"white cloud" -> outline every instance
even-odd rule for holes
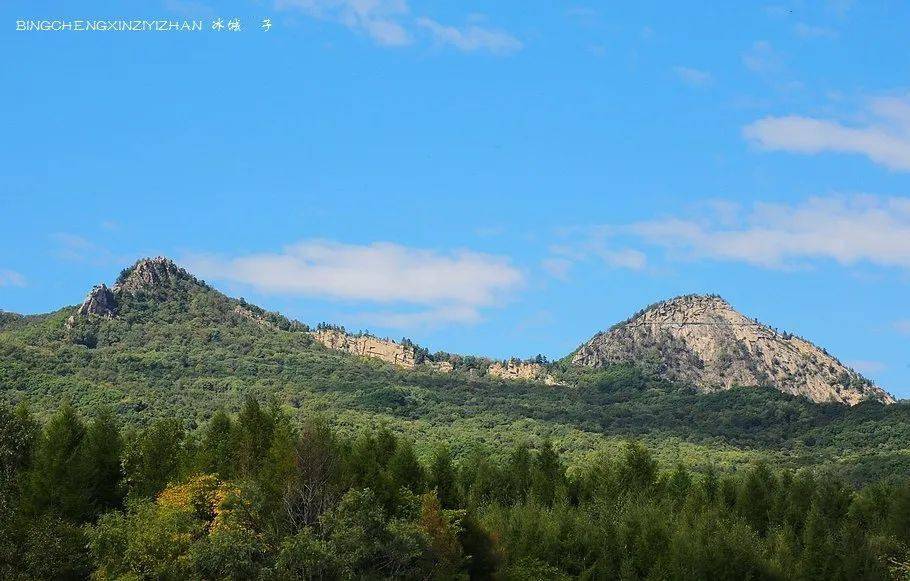
[[[910,131],[910,97],[901,97],[887,96],[869,99],[869,109],[886,123],[891,122],[898,123],[905,132]]]
[[[854,0],[829,0],[826,4],[826,8],[837,16],[841,18],[845,17],[854,4]]]
[[[541,267],[552,276],[561,280],[567,280],[570,271],[574,263],[572,260],[564,257],[550,257],[541,261]]]
[[[26,286],[26,280],[24,275],[12,270],[0,269],[0,287],[9,286],[13,286],[22,287]]]
[[[137,255],[152,256],[162,254],[160,249],[148,248],[135,252],[114,252],[105,246],[78,235],[64,232],[58,232],[50,236],[56,245],[54,253],[57,258],[68,262],[83,263],[99,266],[122,266],[131,263]]]
[[[424,16],[413,16],[406,0],[275,0],[276,9],[296,10],[312,17],[337,22],[353,30],[367,35],[382,46],[404,46],[413,42],[415,28],[426,29],[437,43],[449,45],[465,52],[487,51],[497,54],[509,54],[520,50],[523,45],[517,38],[505,32],[480,26],[477,22],[486,18],[476,14],[468,16],[470,24],[464,27],[450,26]]]
[[[480,318],[479,309],[495,305],[523,282],[523,275],[504,257],[465,251],[446,254],[382,242],[365,245],[350,245],[327,241],[307,240],[288,247],[281,253],[259,254],[225,259],[213,256],[194,256],[185,261],[190,269],[209,279],[240,283],[266,293],[345,300],[381,304],[409,305],[423,307],[417,312],[374,314],[391,326],[411,326],[415,324],[477,322]]]
[[[596,253],[608,266],[633,270],[642,270],[646,265],[646,256],[642,251],[631,249],[622,249],[618,250],[604,249],[597,249]]]
[[[757,204],[734,225],[724,224],[712,217],[697,220],[673,218],[640,222],[613,228],[614,233],[636,237],[648,243],[664,247],[689,259],[703,258],[742,262],[768,268],[790,268],[802,265],[805,261],[821,259],[833,260],[846,266],[864,262],[887,267],[910,268],[910,198],[879,198],[868,196],[838,197],[812,198],[800,204]]]
[[[837,31],[826,27],[816,26],[800,22],[794,26],[794,33],[798,36],[805,39],[809,39],[826,38],[831,39],[837,37]]]
[[[687,85],[695,87],[699,87],[708,85],[713,81],[713,77],[709,72],[694,68],[682,66],[678,66],[673,69],[676,75],[681,81]]]
[[[847,365],[865,375],[871,376],[882,372],[887,369],[887,365],[880,361],[868,360],[853,360],[847,362]]]
[[[502,31],[489,29],[472,24],[461,28],[441,24],[429,18],[418,18],[416,22],[418,26],[430,32],[436,42],[454,47],[462,51],[469,52],[486,51],[496,54],[508,54],[516,52],[524,46],[516,37]]]
[[[910,171],[910,98],[885,97],[870,100],[868,110],[873,120],[863,125],[847,126],[837,121],[798,116],[768,117],[756,121],[744,127],[743,132],[746,139],[765,149],[807,154],[827,152],[849,153],[864,155],[874,162],[898,171]]]
[[[647,256],[639,250],[628,248],[617,248],[613,241],[608,239],[613,235],[613,228],[586,228],[581,230],[582,237],[580,241],[574,241],[550,247],[550,255],[541,261],[541,268],[555,278],[562,280],[568,280],[571,269],[578,263],[589,261],[597,261],[610,268],[634,270],[643,270],[647,264]],[[578,234],[578,230],[573,229],[564,234]]]
[[[464,305],[451,305],[412,312],[387,312],[365,313],[355,317],[368,325],[373,325],[390,328],[407,329],[437,327],[455,324],[462,325],[469,325],[479,323],[482,318],[477,308]]]
[[[53,235],[53,237],[59,245],[57,252],[58,257],[66,260],[79,261],[85,261],[91,256],[96,254],[100,247],[80,236],[68,233],[58,233]]]
[[[400,20],[410,12],[405,0],[276,0],[276,7],[280,9],[296,9],[314,17],[339,22],[349,28],[366,34],[379,44],[387,46],[399,46],[411,43],[410,35]]]
[[[748,51],[742,57],[743,63],[749,70],[759,73],[769,73],[777,71],[781,68],[781,56],[773,47],[769,41],[755,41]]]

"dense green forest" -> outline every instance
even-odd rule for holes
[[[0,408],[0,577],[5,579],[62,578],[125,579],[335,579],[361,578],[482,579],[873,579],[906,578],[910,570],[910,481],[873,483],[856,490],[825,470],[778,470],[759,462],[732,473],[694,473],[681,466],[659,465],[643,445],[629,441],[614,453],[601,454],[572,471],[549,440],[529,440],[509,449],[500,461],[478,448],[457,461],[447,447],[439,446],[422,462],[411,441],[382,428],[348,436],[337,433],[318,417],[306,418],[297,427],[274,400],[263,405],[250,396],[235,416],[219,411],[206,424],[190,432],[175,420],[158,419],[144,429],[122,428],[110,410],[84,417],[65,404],[41,426],[24,405]]]

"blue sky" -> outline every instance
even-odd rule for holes
[[[311,323],[330,321],[394,337],[408,336],[433,349],[498,356],[564,355],[591,335],[656,300],[688,292],[718,292],[744,313],[813,340],[899,396],[910,396],[910,277],[910,79],[906,68],[908,7],[886,2],[701,3],[423,2],[400,0],[298,0],[223,2],[176,0],[125,7],[121,2],[81,2],[78,7],[16,0],[0,5],[0,34],[5,54],[0,79],[0,309],[35,314],[80,301],[91,285],[112,279],[140,256],[167,254],[222,290]],[[17,31],[17,22],[94,19],[203,20],[202,32]],[[241,20],[240,32],[210,29],[216,18]],[[265,17],[274,25],[267,33],[258,27]]]

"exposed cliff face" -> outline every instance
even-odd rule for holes
[[[310,333],[315,340],[328,348],[347,352],[355,355],[374,358],[409,369],[413,369],[418,366],[441,373],[451,373],[456,367],[450,360],[418,360],[417,352],[412,345],[366,335],[350,335],[339,329],[320,329]],[[537,381],[552,385],[559,385],[556,379],[547,372],[545,367],[537,363],[523,362],[515,359],[509,360],[505,364],[481,358],[481,362],[490,362],[486,370],[487,375],[507,380]]]
[[[410,369],[416,366],[414,348],[393,341],[381,339],[367,335],[354,336],[337,329],[320,329],[311,333],[315,340],[329,348],[347,352],[360,356],[371,357]]]
[[[546,368],[538,363],[528,362],[524,362],[515,359],[511,359],[505,363],[496,362],[492,363],[487,370],[487,374],[491,376],[509,380],[537,381],[542,382],[548,385],[560,385],[552,375],[547,372]]]
[[[181,282],[199,283],[196,278],[167,258],[159,256],[158,257],[139,260],[133,267],[124,271],[112,289],[116,292],[129,292],[134,293],[139,291],[160,290],[176,287]]]
[[[892,404],[894,398],[820,348],[801,338],[775,330],[749,319],[733,309],[726,301],[716,296],[690,295],[672,299],[652,306],[606,332],[598,334],[572,356],[573,364],[596,367],[612,363],[633,362],[650,368],[667,379],[693,385],[705,391],[728,389],[734,386],[769,386],[786,393],[805,396],[817,402],[831,401],[853,405],[867,398]]]
[[[321,329],[310,333],[315,340],[327,347],[361,356],[374,358],[412,370],[419,365],[440,373],[451,373],[455,367],[452,362],[444,360],[433,361],[427,360],[418,363],[415,350],[413,346],[367,335],[349,335],[339,329]],[[551,385],[561,385],[541,364],[532,362],[524,362],[513,358],[504,363],[481,358],[481,360],[490,363],[485,372],[489,376],[507,380],[535,381]]]
[[[363,357],[371,357],[409,369],[414,369],[419,364],[415,348],[411,345],[367,335],[349,335],[340,329],[319,329],[310,333],[316,341],[329,348],[346,352]],[[432,370],[443,373],[452,372],[454,368],[453,364],[447,361],[422,361],[421,364]]]
[[[103,283],[94,287],[77,310],[76,314],[80,316],[91,316],[112,317],[116,314],[117,302],[114,293]]]

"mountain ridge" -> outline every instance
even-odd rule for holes
[[[704,392],[741,386],[767,386],[789,394],[803,396],[815,402],[833,402],[852,405],[869,398],[886,403],[897,401],[890,394],[806,339],[777,330],[742,315],[719,295],[681,295],[650,305],[590,339],[564,359],[572,366],[598,368],[611,364],[631,364],[648,367],[660,378],[691,385]],[[421,368],[448,374],[469,360],[472,371],[499,379],[539,382],[552,386],[568,386],[554,376],[546,362],[513,358],[500,361],[483,357],[468,357],[440,352],[434,354],[404,338],[401,342],[362,333],[352,334],[340,327],[323,324],[314,329],[240,300],[228,298],[164,256],[141,259],[123,271],[110,289],[103,283],[93,288],[68,321],[71,328],[79,317],[115,317],[122,296],[150,296],[157,301],[177,297],[191,285],[219,294],[233,304],[232,312],[264,329],[291,328],[307,332],[314,341],[327,348],[357,356],[377,359],[407,369]]]
[[[423,361],[410,368],[319,344],[309,326],[225,295],[191,276],[180,275],[161,285],[128,292],[112,284],[117,313],[77,315],[80,304],[66,306],[50,313],[16,318],[0,329],[0,403],[26,405],[45,419],[65,401],[84,413],[108,408],[127,426],[142,428],[163,420],[177,421],[188,430],[207,422],[221,409],[234,412],[247,395],[278,404],[300,422],[322,416],[350,433],[383,423],[421,442],[447,441],[464,457],[477,445],[519,441],[531,437],[551,437],[577,458],[628,437],[648,439],[666,451],[668,461],[675,462],[681,445],[701,464],[766,458],[792,466],[832,462],[849,478],[863,480],[897,467],[910,475],[905,443],[910,437],[910,402],[891,405],[865,400],[854,406],[815,402],[767,387],[741,387],[704,393],[687,384],[667,381],[640,364],[612,364],[597,368],[544,359],[501,361],[441,352],[430,354],[430,362],[452,362],[452,372],[439,372]],[[429,351],[404,339],[398,342],[425,359]],[[537,369],[553,376],[560,385],[548,385]]]

